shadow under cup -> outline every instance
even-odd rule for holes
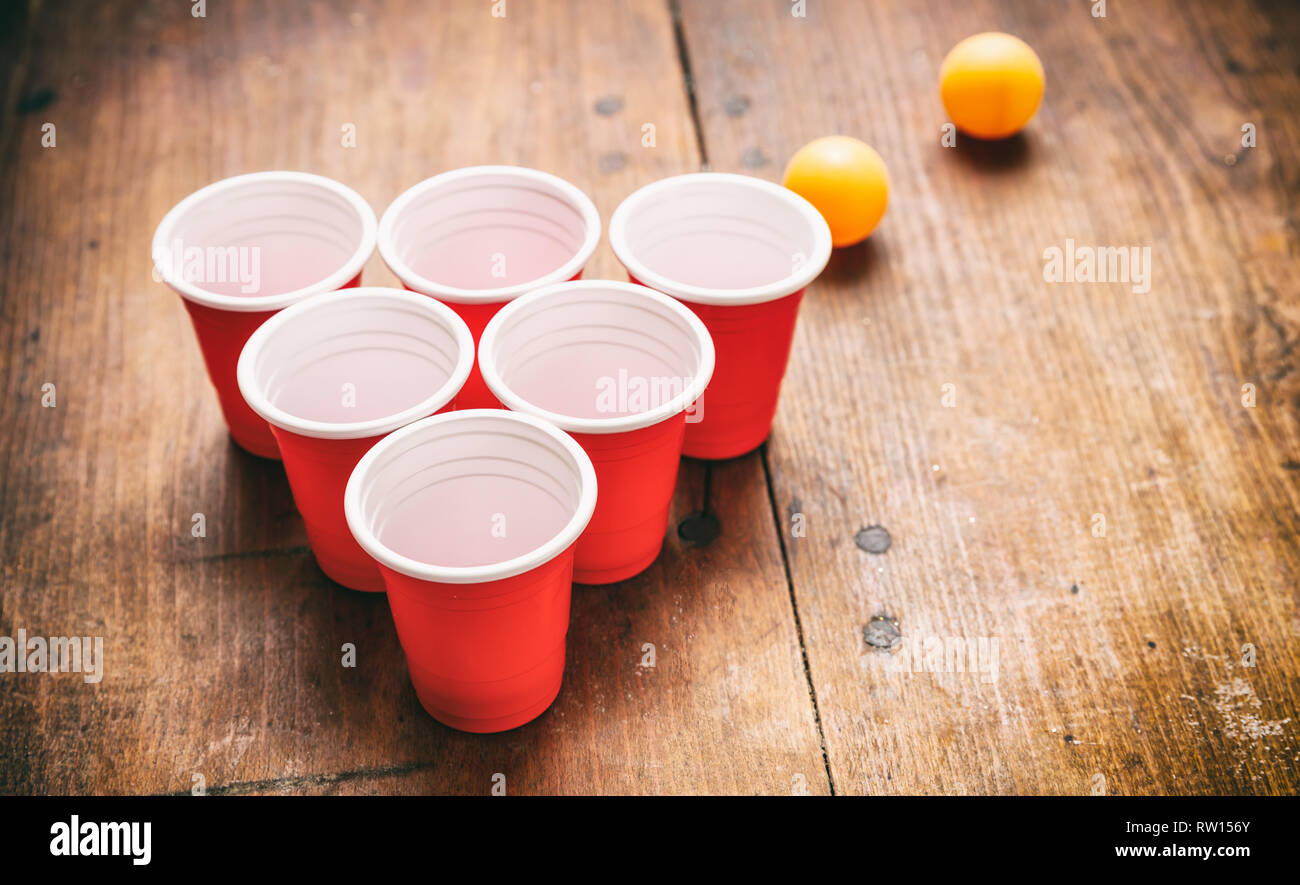
[[[238,367],[239,385],[250,406],[269,424],[277,440],[296,506],[303,518],[308,540],[321,569],[335,582],[356,590],[383,591],[383,582],[375,563],[350,534],[344,511],[344,491],[354,466],[384,434],[450,407],[469,373],[474,351],[466,325],[445,306],[414,293],[389,288],[363,288],[317,296],[287,309],[267,321],[248,341]]]
[[[488,326],[479,346],[479,365],[489,389],[508,408],[541,418],[572,434],[593,461],[600,492],[591,521],[576,545],[574,579],[581,584],[606,584],[630,578],[650,566],[663,546],[686,427],[709,410],[708,395],[700,398],[713,372],[714,354],[708,330],[687,307],[660,292],[629,283],[595,280],[562,283],[525,295],[503,308]]]
[[[600,217],[590,198],[575,186],[554,175],[518,166],[477,166],[453,170],[425,180],[399,195],[384,213],[379,225],[378,244],[383,259],[405,287],[437,299],[451,307],[466,322],[477,345],[485,326],[502,306],[524,293],[554,283],[579,278],[601,235]],[[457,407],[461,408],[499,407],[474,366]]]
[[[240,353],[249,336],[275,313],[312,295],[358,285],[362,267],[374,249],[377,225],[373,211],[356,192],[326,177],[294,172],[263,172],[226,179],[200,189],[176,205],[158,225],[152,247],[156,275],[182,297],[232,438],[243,449],[261,457],[279,458],[278,447],[265,421],[251,410],[237,387],[236,370]]]
[[[694,173],[660,180],[633,193],[616,209],[610,224],[610,244],[632,280],[673,296],[698,315],[710,332],[716,352],[716,364],[702,420],[687,427],[683,450],[686,456],[709,459],[733,458],[759,447],[769,435],[792,344],[798,309],[805,287],[824,269],[831,252],[831,235],[825,221],[808,201],[786,188],[751,176],[717,173]]]
[[[574,542],[588,523],[596,501],[596,479],[590,460],[568,435],[537,418],[497,409],[455,411],[419,421],[389,435],[361,459],[349,481],[344,501],[349,527],[359,543],[379,564],[396,628],[421,705],[440,722],[467,732],[497,732],[523,725],[545,711],[558,695],[563,673],[571,591]]]

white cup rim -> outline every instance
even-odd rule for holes
[[[357,287],[315,296],[284,309],[268,319],[254,331],[241,351],[236,373],[240,392],[251,409],[274,426],[304,436],[321,439],[359,439],[388,433],[447,406],[461,390],[472,369],[474,354],[472,335],[463,320],[448,307],[427,296],[400,289],[379,287]],[[353,301],[360,299],[372,299],[409,306],[428,313],[450,331],[455,338],[458,352],[456,365],[447,381],[430,395],[411,407],[392,414],[358,422],[333,422],[305,419],[288,412],[272,403],[255,376],[256,359],[275,334],[298,317],[343,301]]]
[[[570,279],[579,273],[590,259],[599,242],[602,231],[600,216],[590,197],[579,188],[559,176],[526,167],[506,165],[482,165],[455,169],[428,178],[410,187],[393,200],[380,218],[377,238],[379,254],[392,272],[409,288],[453,303],[482,304],[509,301],[533,289]],[[541,277],[513,285],[489,289],[467,289],[435,282],[414,271],[400,256],[394,238],[394,229],[401,214],[413,201],[430,189],[481,175],[507,175],[532,183],[543,183],[560,191],[580,213],[586,228],[585,239],[575,254],[557,269]]]
[[[596,475],[590,458],[572,437],[552,424],[528,414],[499,409],[469,409],[435,415],[408,425],[384,437],[361,458],[351,474],[345,491],[344,508],[349,529],[360,546],[381,565],[407,576],[426,581],[454,584],[474,584],[500,580],[522,574],[555,558],[576,541],[586,527],[595,508],[597,497]],[[485,417],[528,425],[550,437],[564,448],[578,469],[581,486],[579,501],[571,518],[559,532],[539,547],[508,560],[483,565],[462,567],[440,566],[406,557],[387,546],[375,535],[362,511],[362,488],[375,464],[388,451],[408,438],[442,426]]]
[[[642,187],[623,200],[610,218],[609,235],[611,247],[622,264],[639,282],[688,302],[716,305],[749,305],[775,300],[802,290],[822,272],[829,260],[832,247],[831,233],[825,220],[816,208],[803,197],[783,186],[752,176],[729,173],[701,172],[668,177]],[[785,278],[759,286],[732,289],[701,287],[674,280],[652,270],[640,261],[628,240],[628,221],[645,200],[665,191],[677,190],[698,183],[717,183],[757,190],[776,197],[792,208],[808,223],[813,239],[812,253],[800,267]]]
[[[150,249],[153,262],[164,282],[187,300],[213,308],[236,312],[253,312],[277,310],[298,302],[307,296],[340,288],[358,275],[375,249],[378,223],[373,209],[357,192],[337,181],[323,176],[303,172],[277,170],[252,173],[225,178],[194,191],[171,208],[156,228]],[[184,279],[183,269],[172,268],[168,243],[179,220],[193,207],[225,191],[242,186],[271,182],[290,182],[312,184],[342,197],[358,214],[362,229],[358,248],[344,264],[322,280],[307,287],[272,295],[226,295],[208,291]]]
[[[691,310],[679,301],[645,286],[626,282],[603,280],[583,280],[560,283],[533,291],[512,301],[496,313],[481,335],[478,351],[480,373],[491,392],[509,409],[530,414],[547,421],[566,431],[594,434],[611,434],[639,429],[656,424],[685,410],[704,393],[714,371],[715,351],[711,336],[704,324]],[[565,415],[542,408],[522,398],[506,384],[491,356],[501,329],[518,313],[533,303],[558,293],[599,290],[622,292],[655,302],[684,321],[695,335],[700,353],[699,370],[682,392],[666,402],[648,410],[629,415],[600,418],[584,418]]]

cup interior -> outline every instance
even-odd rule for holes
[[[493,291],[535,282],[546,283],[575,276],[591,253],[599,236],[599,220],[589,199],[562,180],[548,174],[511,167],[473,167],[436,176],[406,191],[384,216],[380,245],[386,259],[407,285],[434,295],[456,290]]]
[[[702,173],[666,178],[633,194],[619,208],[611,225],[611,240],[621,260],[637,280],[684,299],[710,301],[709,293],[771,290],[755,301],[790,294],[806,285],[824,266],[830,255],[830,233],[816,209],[788,189],[749,176]]]
[[[178,205],[159,228],[154,241],[155,261],[166,265],[164,276],[213,295],[241,298],[269,297],[313,288],[330,281],[335,289],[356,275],[373,247],[374,215],[356,194],[324,178],[294,173],[260,173],[230,179],[205,188]]]
[[[472,582],[508,577],[543,563],[566,549],[586,525],[595,501],[595,477],[589,460],[572,439],[534,419],[501,410],[469,410],[436,416],[414,424],[384,439],[362,459],[349,483],[345,506],[353,533],[373,557],[397,571],[432,580]]]
[[[241,359],[240,383],[250,404],[274,425],[308,435],[354,437],[376,434],[427,415],[449,402],[462,384],[472,364],[473,345],[467,328],[448,308],[423,295],[388,289],[354,289],[314,297],[279,313],[255,332]]]
[[[686,409],[703,390],[712,372],[713,348],[703,324],[683,305],[642,286],[604,281],[562,283],[524,296],[501,310],[481,342],[481,358],[490,387],[507,405],[553,421],[566,430],[594,432],[632,428],[625,419],[645,416],[654,421]]]

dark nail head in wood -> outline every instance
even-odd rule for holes
[[[724,104],[724,110],[727,115],[731,117],[739,117],[744,115],[750,108],[750,101],[748,97],[741,95],[733,95],[726,100]]]
[[[608,173],[616,172],[620,171],[626,167],[628,158],[626,154],[621,152],[603,154],[598,160],[598,167],[601,172]]]
[[[863,637],[867,645],[873,648],[884,651],[890,651],[898,647],[901,643],[901,633],[897,620],[886,615],[876,615],[863,628]]]
[[[57,94],[53,89],[41,88],[27,93],[20,98],[15,109],[20,116],[38,112],[52,105],[57,100]]]
[[[604,96],[596,101],[594,108],[597,113],[603,116],[609,116],[614,114],[623,108],[624,104],[623,99],[618,96]]]
[[[705,546],[721,535],[720,521],[713,515],[708,513],[694,512],[680,521],[678,527],[678,535],[683,539],[699,546]]]
[[[855,543],[863,551],[874,554],[884,554],[891,546],[892,540],[888,531],[882,525],[872,525],[859,530],[855,536]]]

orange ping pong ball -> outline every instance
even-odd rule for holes
[[[1036,112],[1044,92],[1045,76],[1040,59],[1029,45],[1015,36],[999,32],[985,32],[966,38],[953,47],[945,58],[940,71],[941,97],[949,118],[962,132],[980,139],[1001,139],[1013,135],[1026,125]]]
[[[795,153],[784,170],[783,185],[811,202],[825,219],[831,231],[833,246],[840,247],[855,244],[865,239],[876,227],[886,211],[890,183],[884,160],[872,147],[852,137],[839,135],[819,138],[806,144]]]

